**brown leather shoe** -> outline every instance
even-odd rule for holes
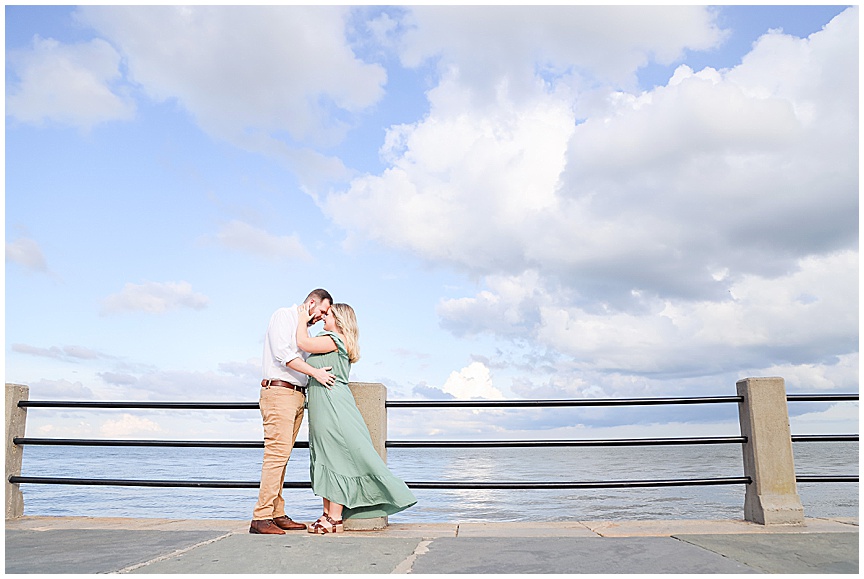
[[[292,519],[284,515],[279,517],[272,519],[273,523],[281,529],[286,530],[304,530],[308,527],[305,524],[293,521]]]
[[[286,533],[275,524],[273,519],[267,519],[263,520],[252,520],[249,531],[252,534],[275,534],[279,535]]]

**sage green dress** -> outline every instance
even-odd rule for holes
[[[311,354],[306,361],[316,368],[332,366],[331,372],[337,378],[330,391],[313,378],[308,379],[307,399],[309,422],[310,476],[314,494],[345,506],[342,518],[374,518],[395,514],[415,504],[416,498],[404,482],[392,474],[374,448],[367,426],[360,413],[348,385],[350,366],[347,350],[341,338],[332,332],[324,331],[317,336],[330,336],[338,346],[335,351],[322,354]]]

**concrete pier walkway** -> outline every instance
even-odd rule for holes
[[[249,535],[247,521],[134,519],[60,517],[26,517],[6,521],[5,570],[7,574],[28,573],[143,573],[172,574],[225,573],[358,574],[377,573],[448,574],[453,573],[520,574],[543,573],[858,573],[858,519],[806,519],[804,525],[767,527],[742,521],[726,520],[629,521],[625,522],[592,521],[541,523],[477,523],[393,524],[384,531],[350,532],[337,535],[315,536],[302,531],[279,536]]]

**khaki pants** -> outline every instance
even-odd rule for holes
[[[259,404],[263,420],[264,434],[264,452],[258,501],[253,512],[253,520],[269,519],[285,515],[282,493],[286,467],[303,418],[305,398],[303,393],[280,386],[261,387]]]

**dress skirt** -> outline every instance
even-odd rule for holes
[[[416,498],[404,482],[392,474],[374,448],[368,429],[357,407],[350,389],[346,383],[337,381],[329,391],[313,379],[307,389],[309,422],[310,474],[313,492],[317,495],[344,506],[343,518],[374,518],[395,514],[415,504]]]

